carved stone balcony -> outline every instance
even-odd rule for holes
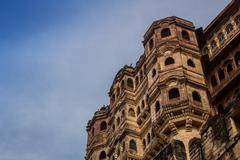
[[[239,67],[235,69],[234,69],[230,75],[226,76],[224,80],[221,81],[221,84],[217,85],[219,86],[214,87],[212,91],[211,90],[211,94],[213,98],[213,99],[217,96],[219,92],[232,82],[232,80],[239,76],[240,74],[240,69]]]
[[[210,60],[214,59],[225,47],[229,45],[230,42],[238,36],[240,35],[240,29],[239,25],[235,27],[237,28],[236,29],[232,31],[232,32],[227,35],[227,37],[223,43],[219,45],[216,49],[212,50],[212,54],[208,57],[210,57]]]
[[[94,136],[91,141],[90,141],[88,146],[87,147],[87,151],[91,151],[88,149],[93,149],[95,147],[102,145],[104,145],[107,141],[108,134],[106,133],[101,133],[94,135]]]
[[[147,105],[139,115],[138,114],[137,121],[138,125],[142,126],[147,120],[150,116],[150,107],[148,106]]]
[[[186,125],[187,118],[190,118],[194,120],[196,126],[198,127],[202,127],[200,126],[208,119],[209,115],[209,109],[207,108],[203,108],[202,104],[200,103],[194,102],[187,100],[179,100],[174,103],[165,105],[162,106],[162,111],[160,112],[156,115],[156,119],[153,124],[156,131],[156,133],[164,134],[166,131],[170,129],[170,131],[176,131],[176,128],[173,123],[172,127],[170,124],[170,121],[174,123],[180,121],[184,122],[183,126],[184,125]]]
[[[165,142],[163,142],[163,140],[157,137],[155,137],[151,140],[150,145],[149,143],[144,151],[143,160],[149,160],[153,159],[162,148],[164,146]]]

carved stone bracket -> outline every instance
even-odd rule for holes
[[[177,135],[178,133],[177,129],[174,123],[170,122],[172,123],[169,123],[169,128],[174,135]]]
[[[190,118],[186,119],[186,125],[185,123],[186,130],[187,132],[191,132],[192,130],[192,120],[193,119]]]

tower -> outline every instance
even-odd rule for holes
[[[181,146],[185,146],[180,151],[182,155],[176,156],[183,159],[188,159],[192,156],[189,147],[193,141],[197,141],[201,139],[200,130],[202,126],[206,121],[210,112],[210,106],[208,98],[208,93],[201,62],[201,55],[194,27],[192,23],[183,19],[176,17],[169,17],[155,22],[154,22],[144,36],[144,40],[146,59],[154,59],[151,64],[147,64],[149,83],[148,91],[149,97],[149,104],[151,107],[151,114],[153,131],[160,143],[155,143],[144,153],[144,159],[150,159],[154,157],[159,150],[167,144],[176,143]],[[154,73],[156,69],[157,74]],[[161,152],[159,156],[161,157]]]

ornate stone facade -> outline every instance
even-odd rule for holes
[[[117,74],[114,80],[109,93],[110,100],[110,104],[102,107],[97,111],[87,125],[88,138],[86,154],[86,160],[236,160],[240,159],[240,46],[240,0],[233,0],[209,25],[205,30],[195,28],[192,22],[176,17],[170,17],[156,21],[152,24],[145,34],[143,43],[144,47],[144,53],[140,58],[135,67],[129,66],[124,66]]]

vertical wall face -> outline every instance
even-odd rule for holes
[[[209,58],[205,63],[209,66],[206,69],[206,75],[213,107],[214,115],[203,128],[202,134],[203,148],[205,155],[205,159],[227,159],[232,160],[240,158],[239,141],[239,123],[240,113],[239,109],[240,103],[240,80],[240,68],[238,64],[240,49],[239,43],[240,37],[240,6],[239,0],[236,0],[231,2],[217,18],[209,25],[205,31],[205,35],[206,43],[202,50]]]

